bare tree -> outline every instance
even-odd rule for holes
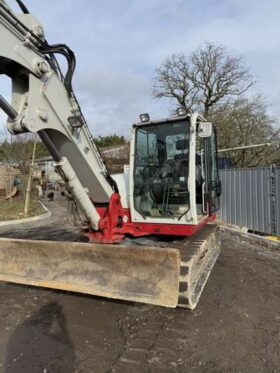
[[[158,68],[156,69],[156,73],[154,81],[153,93],[154,97],[159,98],[165,97],[177,100],[180,106],[183,106],[187,108],[193,108],[197,101],[197,96],[200,90],[193,83],[191,79],[191,65],[188,57],[182,54],[174,54],[169,58],[167,58],[163,64]]]
[[[209,118],[216,126],[218,133],[218,148],[223,149],[263,143],[272,143],[270,146],[227,152],[222,154],[235,166],[240,167],[267,166],[273,163],[280,164],[280,150],[279,146],[280,136],[280,130],[276,123],[267,113],[266,106],[261,96],[257,96],[250,99],[239,97],[234,101],[217,105],[209,114]]]
[[[246,66],[243,57],[233,57],[229,56],[225,48],[216,44],[207,42],[200,48],[189,55],[179,54],[175,54],[165,60],[160,67],[156,69],[153,93],[154,97],[159,98],[165,97],[175,99],[180,106],[184,106],[188,109],[203,109],[204,115],[207,116],[211,107],[219,102],[227,100],[231,97],[240,95],[247,91],[255,82]]]

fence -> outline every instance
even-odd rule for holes
[[[219,214],[219,218],[225,222],[245,227],[252,230],[269,234],[275,234],[280,235],[280,167],[266,167],[264,168],[232,169],[220,170],[220,176],[222,185],[221,208]]]

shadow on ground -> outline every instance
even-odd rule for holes
[[[62,306],[55,302],[50,302],[43,306],[17,327],[11,337],[7,347],[7,352],[6,361],[4,369],[5,373],[23,373],[38,372],[67,373],[75,372],[75,355],[73,345],[69,337],[65,318]]]

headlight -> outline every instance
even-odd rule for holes
[[[140,116],[140,121],[143,123],[151,121],[150,120],[150,118],[148,113],[142,113],[144,114],[140,114],[139,118]]]
[[[183,116],[187,115],[187,111],[186,108],[182,107],[179,107],[177,110],[177,115],[179,116]]]

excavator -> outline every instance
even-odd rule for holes
[[[215,126],[200,115],[180,107],[176,114],[162,120],[151,120],[147,113],[140,115],[140,120],[132,125],[129,164],[122,174],[110,175],[91,134],[73,90],[72,83],[76,60],[73,51],[65,44],[49,44],[45,38],[42,24],[28,10],[21,0],[16,0],[21,10],[16,13],[4,0],[0,0],[0,72],[11,79],[12,92],[10,103],[0,95],[0,107],[7,115],[7,127],[10,133],[15,135],[27,132],[38,135],[52,156],[56,170],[65,182],[83,217],[80,231],[87,242],[69,242],[0,238],[0,281],[64,290],[110,298],[170,307],[195,308],[220,251],[217,225],[214,221],[218,210],[221,191],[217,163],[217,143]],[[57,60],[58,55],[63,56],[68,64],[64,74]]]

